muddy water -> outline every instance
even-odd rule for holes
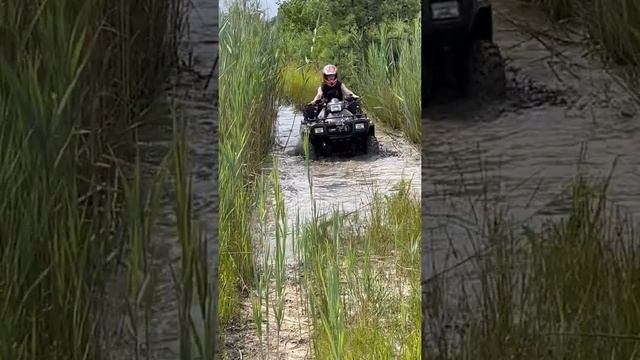
[[[423,122],[423,247],[423,277],[427,278],[464,260],[473,250],[473,239],[480,239],[483,199],[485,195],[510,209],[515,219],[534,223],[543,216],[563,214],[564,204],[551,201],[574,176],[582,144],[586,142],[587,154],[584,167],[589,173],[606,176],[617,157],[618,161],[612,180],[611,199],[633,215],[640,214],[640,157],[636,156],[640,148],[640,118],[637,107],[617,80],[579,44],[574,42],[579,37],[576,33],[554,29],[541,14],[530,8],[515,5],[509,1],[495,1],[495,39],[507,61],[509,88],[507,98],[489,104],[474,104],[464,101],[440,102],[432,106]],[[550,39],[539,33],[550,33],[569,42]]]
[[[640,158],[636,155],[640,147],[640,118],[637,108],[623,89],[596,61],[585,58],[585,49],[577,44],[562,44],[530,34],[522,28],[523,24],[542,32],[551,31],[558,37],[572,36],[549,28],[543,17],[531,9],[507,6],[506,1],[497,3],[495,39],[507,61],[509,88],[507,99],[490,104],[468,104],[463,101],[436,104],[428,110],[428,116],[423,121],[423,174],[425,182],[424,200],[426,208],[425,225],[429,230],[430,253],[449,248],[452,242],[458,248],[465,248],[466,236],[445,236],[443,229],[455,231],[454,219],[459,224],[474,225],[475,217],[472,203],[478,210],[483,193],[502,194],[501,202],[508,205],[519,220],[538,214],[562,214],[562,205],[548,206],[552,199],[574,176],[582,144],[586,142],[588,154],[585,168],[596,174],[606,175],[617,156],[619,161],[612,181],[612,199],[635,215],[640,213]]]
[[[218,189],[217,182],[218,164],[217,159],[218,109],[217,67],[218,47],[218,1],[202,0],[195,0],[190,3],[187,37],[183,41],[183,57],[187,61],[185,70],[179,76],[171,95],[177,101],[179,110],[186,119],[190,154],[189,161],[193,190],[193,203],[195,215],[201,220],[208,245],[208,254],[210,262],[210,276],[216,284],[217,279],[218,247],[217,235],[218,223]],[[175,235],[175,220],[172,203],[165,203],[165,222],[161,223],[158,230],[156,247],[160,253],[164,249],[167,255],[166,262],[160,269],[157,299],[152,324],[151,346],[156,359],[179,359],[178,301],[169,263],[179,270],[180,246]],[[196,326],[200,330],[204,324],[195,303],[192,312]]]
[[[217,163],[217,105],[217,77],[218,35],[218,10],[217,1],[203,0],[188,1],[187,28],[180,46],[181,67],[168,84],[170,100],[174,101],[179,115],[183,116],[187,124],[189,155],[189,171],[192,177],[193,206],[195,215],[201,220],[207,243],[211,279],[217,279],[218,248],[217,235],[218,210]],[[144,318],[139,318],[138,323],[142,332],[140,339],[143,357],[149,354],[150,359],[179,359],[180,353],[177,288],[173,280],[172,270],[180,272],[181,252],[176,230],[174,190],[170,187],[169,194],[161,199],[161,207],[151,240],[152,263],[150,272],[153,304],[149,314],[149,333],[144,337]],[[140,145],[144,163],[143,168],[149,179],[157,170],[159,164],[170,148],[173,136],[172,123],[168,120],[142,132],[143,139]],[[127,320],[123,320],[114,337],[118,338],[117,345],[112,347],[112,358],[118,359],[133,358],[133,343],[131,335],[127,330]],[[195,303],[191,314],[199,332],[203,329],[203,320]],[[126,291],[125,278],[121,287]]]
[[[295,154],[295,149],[300,140],[299,131],[302,115],[293,111],[292,107],[281,107],[278,113],[276,131],[276,147],[274,154],[279,164],[281,185],[290,224],[295,222],[299,213],[301,224],[312,217],[314,201],[319,215],[328,214],[337,209],[346,212],[361,211],[365,212],[374,190],[382,194],[392,192],[403,179],[409,182],[417,195],[420,191],[421,182],[419,178],[420,160],[419,148],[376,121],[376,136],[381,144],[381,155],[360,155],[352,157],[336,157],[324,158],[310,163],[309,174],[304,158]],[[309,182],[309,175],[313,185],[313,198]],[[287,253],[292,254],[290,243]]]

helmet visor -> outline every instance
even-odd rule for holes
[[[336,77],[334,75],[333,78],[325,78],[324,82],[328,85],[333,87],[334,86],[336,85],[337,81]]]

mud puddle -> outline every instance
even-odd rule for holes
[[[299,129],[302,116],[290,107],[281,107],[278,116],[276,128],[276,143],[273,155],[279,164],[281,186],[286,206],[289,223],[295,223],[298,212],[302,223],[311,218],[315,201],[318,214],[330,214],[334,209],[339,209],[343,212],[353,212],[366,209],[374,191],[383,194],[393,192],[400,181],[405,180],[411,183],[412,190],[419,194],[421,185],[418,172],[421,160],[419,148],[411,143],[398,133],[391,130],[379,122],[375,122],[376,134],[381,148],[380,155],[360,155],[351,157],[343,156],[330,157],[311,162],[308,170],[303,156],[294,154],[299,141]],[[308,180],[310,175],[313,187],[313,195]],[[287,252],[291,255],[291,248],[287,248]]]
[[[543,216],[562,215],[566,205],[552,201],[575,176],[580,153],[584,144],[587,148],[586,160],[582,165],[590,174],[606,176],[617,158],[617,166],[611,182],[610,199],[636,217],[640,214],[640,159],[635,155],[640,147],[640,117],[637,106],[619,81],[594,58],[590,56],[579,31],[557,29],[537,10],[507,1],[494,1],[495,40],[507,62],[508,93],[505,99],[491,103],[475,104],[462,100],[436,104],[429,109],[423,123],[423,152],[422,175],[425,182],[422,198],[423,212],[423,280],[463,262],[475,251],[472,239],[481,239],[484,218],[483,207],[486,200],[508,208],[515,220],[533,224]],[[441,323],[450,329],[465,321],[450,313],[450,317]],[[461,267],[455,269],[456,276],[472,276]]]

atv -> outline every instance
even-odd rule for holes
[[[470,95],[494,97],[504,95],[506,86],[504,62],[499,49],[493,41],[493,19],[491,6],[479,0],[427,0],[422,2],[423,26],[423,35],[422,57],[423,61],[422,90],[422,103],[426,105],[440,85],[452,82],[458,95],[465,97]]]
[[[322,156],[328,156],[334,153],[347,151],[354,155],[359,153],[368,154],[379,154],[379,145],[375,135],[375,126],[362,110],[357,98],[350,97],[342,101],[336,98],[326,101],[321,99],[314,104],[303,108],[303,119],[300,126],[300,143],[298,147],[299,151],[303,153],[303,144],[306,137],[309,143],[309,158],[315,160]]]

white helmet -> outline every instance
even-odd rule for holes
[[[337,72],[337,68],[335,65],[329,64],[325,66],[324,67],[322,73],[323,73],[323,77],[324,83],[330,86],[334,86],[337,82],[338,75]]]

